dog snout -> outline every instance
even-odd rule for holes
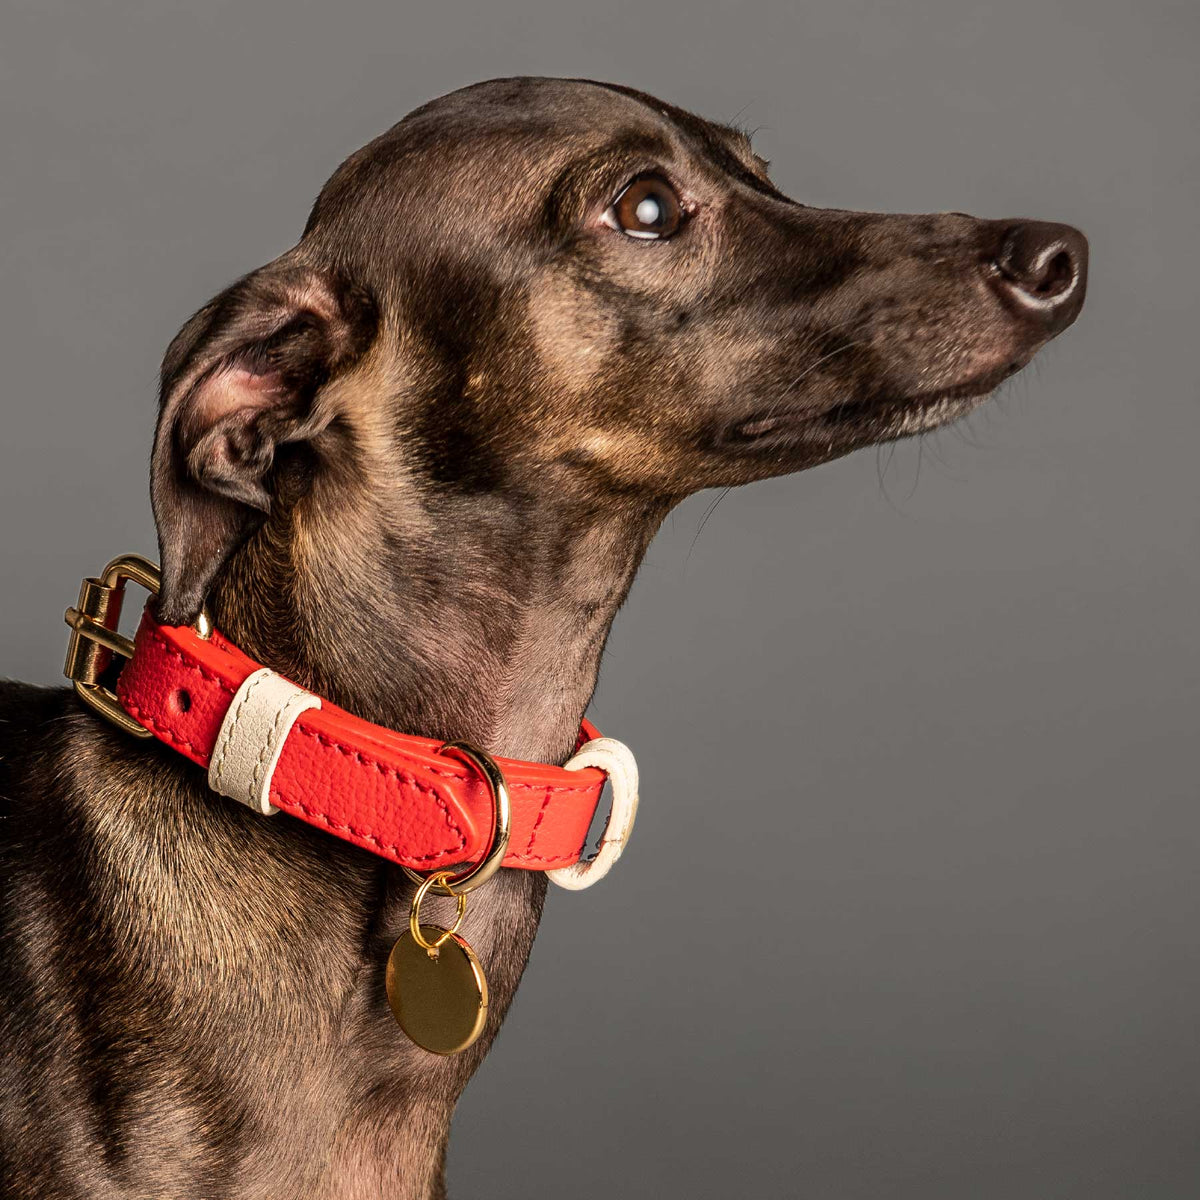
[[[1082,306],[1086,285],[1088,254],[1087,240],[1081,232],[1069,225],[1034,221],[1003,222],[998,249],[989,264],[995,286],[1009,307],[1043,327],[1047,336],[1054,336],[1074,321]]]

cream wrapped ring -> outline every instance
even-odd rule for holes
[[[570,866],[547,871],[547,875],[552,882],[568,890],[583,890],[602,879],[621,856],[633,828],[638,808],[638,770],[635,758],[627,746],[613,738],[602,737],[588,741],[563,767],[568,770],[579,770],[595,766],[606,773],[612,789],[612,801],[606,825],[595,854]]]

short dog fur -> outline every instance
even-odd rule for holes
[[[629,89],[579,80],[506,79],[466,88],[420,108],[341,165],[320,194],[298,245],[231,286],[188,321],[165,354],[151,484],[164,573],[159,618],[184,623],[207,601],[220,628],[258,660],[370,721],[437,738],[468,738],[496,754],[560,762],[570,753],[612,619],[663,516],[687,494],[804,469],[864,446],[933,428],[966,413],[1077,316],[1084,295],[1087,243],[1069,227],[948,215],[899,216],[812,209],[780,194],[746,136]],[[67,689],[0,688],[3,917],[0,1195],[7,1198],[423,1198],[444,1196],[443,1165],[452,1109],[493,1038],[522,974],[547,886],[539,872],[506,871],[473,899],[464,931],[484,962],[494,997],[485,1035],[467,1054],[444,1060],[418,1050],[397,1031],[384,998],[384,961],[406,920],[412,888],[398,868],[288,818],[265,819],[207,791],[204,773],[160,745],[135,742],[80,707]],[[667,237],[637,237],[612,214],[627,182],[648,177],[678,199],[679,228]]]

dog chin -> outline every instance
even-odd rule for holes
[[[954,393],[887,405],[864,422],[873,440],[893,440],[929,431],[959,419],[983,404],[992,394],[995,389],[990,387],[985,390],[967,395]]]
[[[956,421],[984,403],[1015,370],[1009,369],[956,386],[921,394],[836,403],[819,414],[765,415],[740,421],[725,432],[721,445],[757,455],[817,449],[819,462],[873,444],[892,441],[926,432]]]
[[[884,397],[831,406],[820,419],[828,432],[851,440],[860,445],[897,439],[930,431],[959,419],[983,404],[1001,384],[1025,365],[1023,361],[1011,361],[999,369],[981,374],[955,385],[933,391],[906,396]]]

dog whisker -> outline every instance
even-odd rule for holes
[[[718,506],[731,490],[733,486],[728,486],[721,490],[717,497],[708,507],[703,515],[689,548],[688,552],[685,558],[684,567],[686,569],[702,532]]]

